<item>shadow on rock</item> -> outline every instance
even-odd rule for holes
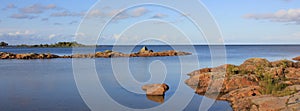
[[[164,103],[164,96],[151,96],[147,95],[147,99],[158,103]]]

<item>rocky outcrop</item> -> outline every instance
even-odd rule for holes
[[[161,84],[150,84],[142,86],[142,88],[146,93],[146,95],[151,96],[163,96],[165,93],[169,88],[170,87],[166,84],[165,83]]]
[[[0,59],[43,59],[62,58],[104,58],[123,57],[150,57],[169,56],[178,56],[191,55],[191,53],[186,52],[174,51],[174,50],[159,52],[153,52],[152,50],[148,50],[148,48],[147,47],[143,47],[138,53],[126,54],[120,52],[110,51],[112,50],[107,50],[103,52],[97,52],[93,54],[77,54],[61,56],[56,55],[47,53],[48,54],[25,53],[27,54],[16,54],[4,52],[0,52]]]
[[[300,56],[293,58],[293,60],[298,61],[300,61]]]
[[[196,91],[195,92],[201,95],[205,95],[209,97],[210,94],[220,93],[220,95],[216,98],[222,100],[230,101],[233,109],[237,111],[270,111],[289,110],[291,111],[300,109],[300,66],[298,62],[294,62],[289,60],[282,60],[271,62],[265,59],[259,58],[252,58],[247,60],[239,66],[228,64],[213,68],[206,68],[194,71],[187,75],[191,77],[184,82]]]
[[[60,56],[52,54],[46,53],[48,54],[39,54],[33,53],[17,54],[2,52],[0,52],[0,58],[3,59],[47,59],[56,58],[60,58]]]

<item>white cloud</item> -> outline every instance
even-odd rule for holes
[[[79,36],[83,37],[87,35],[86,34],[82,32],[79,32],[75,34],[75,36]]]
[[[103,16],[104,13],[98,9],[93,9],[95,10],[91,10],[88,14],[88,17],[96,17]]]
[[[21,31],[9,32],[1,33],[1,37],[6,36],[11,37],[24,36],[30,36],[36,34],[34,31],[26,30],[25,31]]]
[[[168,16],[166,14],[159,13],[155,14],[152,18],[164,18]]]
[[[137,8],[129,12],[129,15],[133,17],[139,17],[147,13],[149,11],[147,9],[143,7],[138,7],[140,8]]]
[[[24,14],[11,14],[13,15],[9,16],[10,18],[19,19],[32,19],[37,18],[37,16],[33,16]]]
[[[113,34],[113,38],[116,40],[117,40],[122,36],[119,34]]]
[[[56,17],[61,17],[74,16],[81,16],[85,14],[83,13],[72,12],[66,11],[62,11],[64,12],[59,12],[53,13],[49,16]]]
[[[54,9],[58,8],[57,7],[55,4],[43,5],[38,4],[34,4],[32,5],[27,7],[21,8],[19,10],[20,12],[25,13],[38,14],[42,13],[47,10]]]
[[[57,36],[56,34],[52,34],[47,37],[50,39],[51,39]]]
[[[269,20],[275,22],[279,22],[294,23],[299,24],[300,22],[300,9],[291,9],[287,10],[280,10],[274,13],[257,14],[247,14],[242,17],[249,19],[264,20]]]
[[[91,10],[91,11],[87,13],[89,18],[96,17],[110,17],[116,15],[114,19],[115,20],[125,19],[130,18],[139,17],[145,15],[148,11],[147,9],[143,7],[140,7],[132,10],[126,11],[121,12],[123,11],[119,9],[114,9],[107,11],[102,10],[98,9]]]

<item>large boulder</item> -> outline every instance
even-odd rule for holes
[[[141,48],[139,52],[142,53],[148,52],[148,48],[145,46],[142,48]]]
[[[165,83],[161,84],[150,84],[142,86],[142,88],[146,93],[146,95],[153,96],[163,96],[165,93],[169,88],[170,87],[166,84]]]

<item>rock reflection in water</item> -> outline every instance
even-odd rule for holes
[[[164,103],[164,96],[151,96],[147,95],[147,99],[148,99],[155,102],[160,103]]]

